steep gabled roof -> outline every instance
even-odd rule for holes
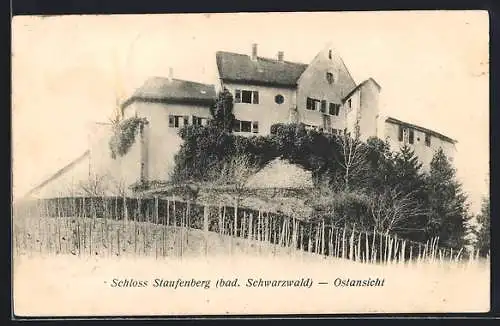
[[[82,161],[84,159],[89,157],[90,151],[86,150],[84,153],[74,160],[62,168],[50,177],[28,192],[25,196],[26,197],[30,196],[37,191],[45,186],[65,173],[78,163]]]
[[[254,61],[248,55],[219,51],[216,54],[216,61],[220,78],[224,81],[229,82],[236,82],[261,85],[288,87],[296,87],[299,78],[308,66],[307,64],[290,62],[286,61],[281,62],[268,58],[258,57]]]
[[[396,119],[392,117],[387,117],[385,121],[389,123],[400,125],[404,127],[409,127],[434,136],[448,142],[455,144],[457,143],[457,141],[451,138],[433,130],[429,129],[413,124]]]
[[[151,77],[140,87],[136,90],[132,96],[121,105],[122,110],[135,101],[154,102],[178,103],[197,104],[204,104],[209,105],[216,99],[216,93],[214,85],[203,84],[201,83],[176,79],[170,79],[162,77]]]
[[[344,102],[355,92],[363,86],[369,82],[373,82],[377,87],[380,92],[381,87],[372,77],[369,78],[353,88],[342,100],[342,102]]]

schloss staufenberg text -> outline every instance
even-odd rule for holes
[[[362,279],[353,279],[346,277],[337,277],[330,280],[315,281],[311,278],[281,279],[248,278],[240,280],[239,278],[218,278],[213,280],[207,279],[184,278],[170,279],[156,278],[147,280],[143,279],[125,278],[115,278],[108,282],[104,282],[113,288],[145,288],[149,287],[171,289],[175,290],[186,288],[194,288],[209,289],[213,287],[218,288],[237,288],[241,287],[248,288],[310,288],[313,286],[328,286],[344,288],[345,287],[383,287],[385,282],[384,278],[375,277],[375,278],[370,277]]]

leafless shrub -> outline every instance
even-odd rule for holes
[[[410,230],[409,225],[411,220],[426,213],[414,198],[412,193],[404,193],[396,189],[386,189],[386,190],[371,197],[369,209],[375,227],[375,231],[386,234],[396,230]]]

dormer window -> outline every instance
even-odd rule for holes
[[[334,78],[333,73],[329,72],[327,72],[326,75],[326,79],[330,85],[331,84],[334,83]]]

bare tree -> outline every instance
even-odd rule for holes
[[[396,231],[416,231],[417,229],[412,226],[411,220],[427,213],[414,198],[412,193],[404,193],[396,189],[387,189],[384,191],[373,195],[370,204],[369,208],[376,232],[387,234]]]
[[[107,175],[103,174],[92,174],[87,180],[79,183],[79,188],[81,192],[85,195],[89,196],[96,197],[104,196],[108,190],[109,186]]]
[[[236,201],[238,202],[242,197],[245,190],[248,179],[253,175],[258,172],[259,169],[257,165],[253,164],[247,156],[243,155],[239,155],[232,158],[224,164],[220,172],[216,172],[214,176],[214,186],[216,187],[225,188],[233,193]]]
[[[355,177],[360,177],[367,171],[366,156],[368,151],[360,139],[359,126],[358,120],[355,125],[353,136],[346,132],[338,137],[339,142],[342,154],[342,158],[337,160],[338,163],[342,168],[344,172],[343,177],[344,190],[349,190],[351,184],[351,180]]]

